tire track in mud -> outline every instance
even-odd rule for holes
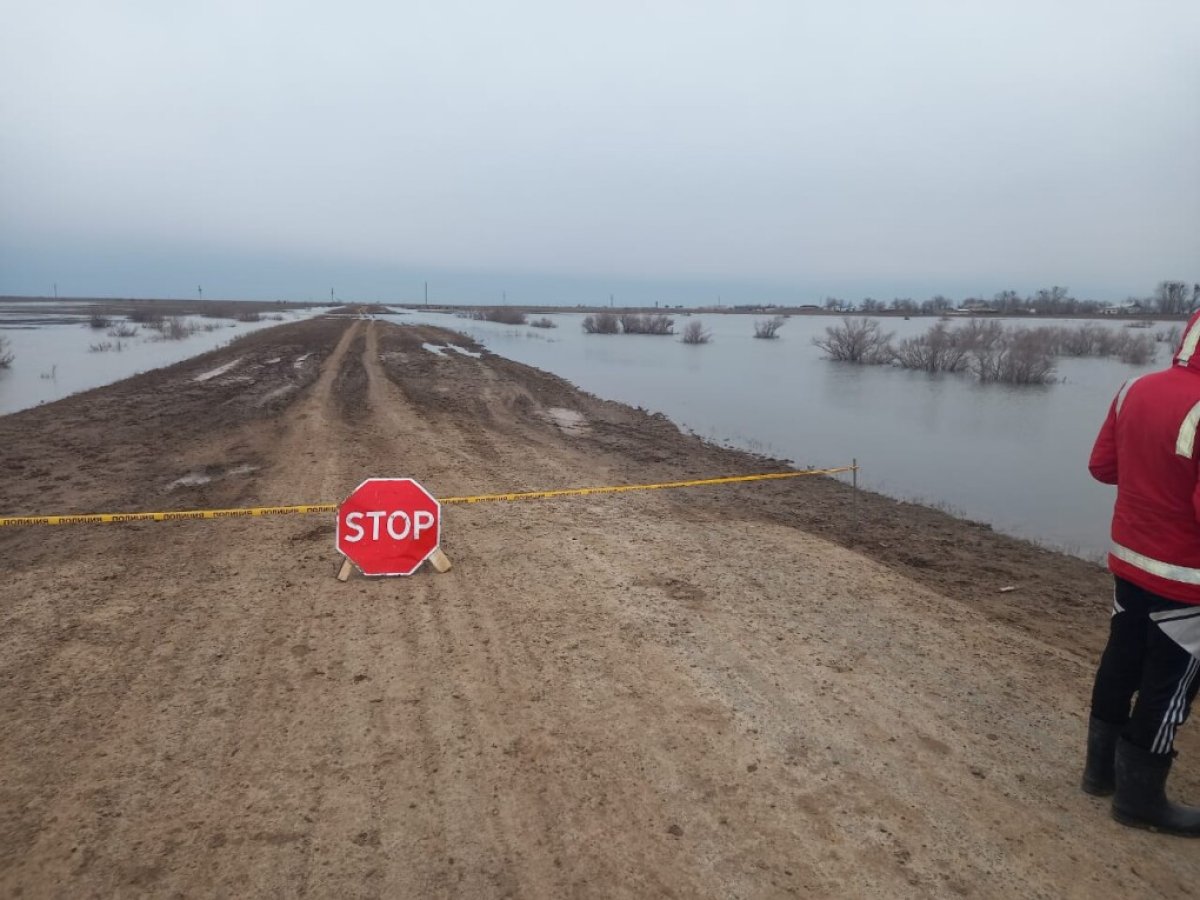
[[[367,402],[371,412],[361,435],[360,452],[371,467],[371,473],[414,477],[438,496],[467,489],[468,483],[463,474],[478,470],[481,463],[487,468],[489,461],[473,454],[441,429],[435,428],[415,407],[384,370],[379,339],[380,322],[371,322],[366,334],[363,362],[367,377]]]
[[[332,387],[333,396],[341,418],[349,424],[360,422],[369,415],[367,371],[364,364],[365,338],[360,329],[356,328],[354,337],[340,360],[335,381]],[[371,322],[368,327],[373,326],[375,322]]]
[[[489,768],[498,760],[512,759],[503,753],[519,731],[520,720],[502,726],[489,711],[504,708],[503,676],[490,653],[479,658],[478,623],[451,614],[464,605],[476,613],[478,598],[468,591],[461,600],[463,586],[452,572],[446,576],[419,576],[394,582],[401,619],[398,628],[404,642],[410,697],[408,705],[412,721],[396,730],[411,735],[421,762],[410,778],[426,778],[433,787],[427,802],[437,804],[436,828],[421,840],[438,844],[443,865],[426,865],[425,882],[446,889],[491,895],[519,890],[520,883],[548,884],[553,880],[551,859],[561,855],[561,851],[530,859],[521,838],[536,832],[538,847],[550,845],[550,819],[539,814],[529,823],[520,814]],[[459,433],[434,430],[383,371],[375,323],[368,330],[363,360],[368,374],[371,427],[363,444],[375,461],[391,459],[398,469],[388,474],[412,474],[421,465],[420,479],[443,492],[467,488],[459,473],[479,470],[481,458],[459,441]],[[527,880],[512,872],[518,860],[522,869],[534,865],[539,874]],[[486,629],[493,647],[510,639],[493,626]]]

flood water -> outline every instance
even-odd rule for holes
[[[1126,378],[1167,365],[1170,355],[1165,343],[1153,364],[1136,368],[1113,360],[1060,359],[1057,384],[1039,387],[983,385],[964,375],[932,375],[889,368],[830,363],[811,342],[838,319],[822,316],[789,318],[776,341],[753,338],[754,315],[695,315],[713,335],[712,343],[688,347],[677,336],[586,335],[579,314],[549,315],[557,328],[516,327],[417,310],[384,318],[403,324],[426,323],[463,331],[497,354],[555,373],[595,395],[666,414],[680,426],[713,441],[791,460],[799,466],[831,467],[859,460],[862,485],[898,498],[916,500],[1086,558],[1100,559],[1106,546],[1114,489],[1092,481],[1086,468],[1090,447],[1113,396]],[[85,327],[87,305],[42,310],[0,303],[0,331],[17,357],[10,370],[0,370],[0,415],[183,360],[229,342],[233,337],[280,323],[195,319],[198,324],[218,326],[178,341],[163,341],[144,327],[118,351],[92,352],[90,344],[119,340]],[[934,319],[885,319],[884,327],[901,337],[923,333]],[[323,312],[313,309],[280,313],[289,321]],[[1039,319],[1036,324],[1081,324]],[[1002,320],[1027,326],[1032,320]],[[680,316],[677,331],[690,319]]]
[[[236,337],[281,323],[273,318],[251,323],[198,317],[181,317],[185,323],[191,323],[202,329],[180,340],[166,340],[147,326],[126,323],[139,330],[136,336],[128,338],[110,337],[105,330],[87,327],[91,302],[30,303],[26,302],[0,302],[0,336],[8,340],[7,350],[16,356],[10,368],[0,370],[0,416],[110,383],[152,369],[170,365],[227,344]],[[268,313],[289,322],[309,317],[325,310],[303,309]],[[113,349],[94,351],[91,346],[110,343]]]
[[[1100,359],[1060,359],[1057,384],[1033,388],[979,383],[967,375],[932,375],[887,367],[859,366],[828,362],[811,340],[839,320],[822,316],[790,318],[775,341],[753,338],[754,315],[695,315],[714,336],[709,345],[685,346],[677,336],[587,335],[581,329],[582,314],[551,315],[558,328],[515,327],[417,310],[394,321],[436,324],[466,332],[494,352],[554,373],[596,395],[664,413],[681,426],[708,439],[788,459],[801,466],[828,467],[860,462],[860,484],[895,497],[919,501],[1086,558],[1100,559],[1106,548],[1114,488],[1093,482],[1086,468],[1091,446],[1111,400],[1125,379],[1168,364],[1170,351],[1161,343],[1157,361],[1142,368]],[[935,319],[884,319],[884,328],[902,337],[925,332]],[[1078,326],[1081,322],[1022,318],[1005,324]],[[676,318],[677,332],[691,319]]]

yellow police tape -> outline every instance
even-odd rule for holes
[[[336,512],[338,504],[309,504],[290,506],[156,512],[0,517],[0,528],[22,526],[120,523],[150,521],[202,520],[224,518],[246,518]],[[716,485],[785,479],[807,476],[832,475],[856,470],[856,465],[831,468],[711,478],[659,483],[596,487],[439,498],[440,504],[465,504],[485,502],[527,500]]]

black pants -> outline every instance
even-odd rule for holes
[[[1110,635],[1097,672],[1092,699],[1092,715],[1103,721],[1124,726],[1123,736],[1131,743],[1152,753],[1171,753],[1176,731],[1187,718],[1200,681],[1200,662],[1165,633],[1150,616],[1153,612],[1194,610],[1198,608],[1166,599],[1116,577]],[[1130,715],[1130,705],[1136,692],[1137,700]]]

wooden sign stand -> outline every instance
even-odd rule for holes
[[[439,546],[430,556],[427,561],[434,569],[439,574],[447,572],[452,568],[452,562]],[[351,575],[354,567],[349,558],[344,557],[336,579],[341,582],[346,582]]]

